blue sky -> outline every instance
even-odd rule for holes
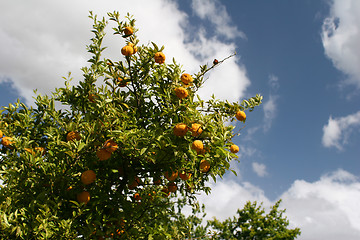
[[[232,173],[213,185],[212,196],[200,196],[199,200],[206,204],[209,217],[216,216],[222,219],[230,216],[248,200],[261,201],[267,207],[280,198],[292,225],[302,228],[303,235],[298,239],[360,239],[360,182],[359,178],[360,160],[360,90],[360,46],[360,2],[356,0],[304,0],[300,1],[264,0],[211,1],[201,0],[167,1],[133,1],[129,9],[124,9],[125,1],[110,0],[102,2],[81,0],[76,2],[68,0],[51,2],[36,0],[30,4],[25,1],[0,2],[0,41],[2,48],[0,52],[0,105],[6,105],[19,97],[31,105],[32,89],[36,88],[42,93],[49,93],[53,88],[62,86],[62,78],[70,70],[76,80],[81,78],[80,68],[86,64],[87,54],[84,46],[89,43],[91,22],[86,18],[89,9],[102,16],[108,11],[118,10],[123,14],[130,12],[135,15],[142,43],[153,41],[165,46],[166,55],[177,59],[188,73],[196,73],[200,64],[211,63],[214,58],[221,59],[236,51],[238,55],[217,68],[209,75],[208,86],[201,89],[200,94],[205,99],[213,93],[220,98],[234,101],[262,93],[265,103],[250,114],[241,135],[234,140],[241,148],[239,155],[240,162],[232,165],[239,173],[236,178]],[[122,43],[115,40],[108,40],[108,44],[117,50]],[[118,50],[104,53],[110,57],[118,57]]]

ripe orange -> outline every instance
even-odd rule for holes
[[[204,149],[204,148],[203,144],[201,140],[195,140],[192,144],[191,148],[193,149],[198,153],[202,152]]]
[[[80,140],[81,138],[80,134],[78,132],[72,131],[68,133],[66,137],[67,141],[69,141]]]
[[[128,82],[126,82],[123,78],[119,77],[117,79],[117,83],[120,87],[124,87],[127,86]]]
[[[90,184],[94,182],[96,178],[96,173],[92,170],[88,170],[84,172],[81,175],[81,182],[85,185],[86,185]]]
[[[178,188],[177,189],[177,185],[173,182],[170,182],[168,185],[168,191],[171,192],[176,192]]]
[[[138,49],[137,50],[137,46],[133,46],[135,45],[132,43],[128,43],[128,46],[131,46],[133,48],[134,52],[134,55],[136,53]]]
[[[3,133],[0,129],[0,138],[4,137],[3,136]]]
[[[13,138],[9,137],[3,137],[1,143],[2,145],[6,147],[11,148],[11,146],[13,142]]]
[[[207,160],[203,159],[205,160],[201,160],[200,165],[200,171],[204,173],[208,172],[210,169],[210,164]]]
[[[133,34],[133,29],[130,27],[125,27],[124,32],[125,35],[127,36]]]
[[[191,173],[188,173],[184,171],[182,171],[179,173],[179,177],[183,180],[185,181],[190,179],[192,175]]]
[[[235,116],[237,119],[237,120],[242,121],[244,122],[246,119],[246,115],[244,111],[238,111]]]
[[[88,99],[90,102],[95,103],[96,95],[94,94],[89,94]]]
[[[239,147],[236,145],[234,144],[230,146],[230,150],[232,153],[236,153],[239,152]]]
[[[164,174],[165,178],[169,181],[174,181],[178,176],[178,171],[173,171],[175,172],[172,172],[170,176],[169,172],[165,172]]]
[[[121,53],[125,56],[132,56],[130,55],[134,54],[134,48],[131,46],[127,45],[125,46],[121,49]]]
[[[164,53],[160,52],[156,52],[154,58],[155,58],[155,62],[160,64],[165,63],[165,57]]]
[[[90,200],[90,193],[86,191],[84,191],[78,194],[77,195],[77,200],[78,202],[87,204]]]
[[[174,89],[176,96],[181,99],[186,98],[188,95],[188,91],[183,87],[179,87],[175,89]]]
[[[203,130],[202,131],[201,125],[197,123],[193,123],[190,130],[192,132],[192,136],[196,137],[197,136],[201,134]]]
[[[97,150],[96,154],[100,161],[101,159],[101,161],[109,159],[111,157],[111,153],[109,152],[105,149],[101,149]]]
[[[193,81],[193,79],[191,75],[187,73],[185,73],[181,75],[181,80],[183,83],[183,84],[187,85]]]
[[[142,198],[139,193],[135,193],[133,197],[136,201],[140,201]]]
[[[107,140],[104,144],[104,147],[103,148],[107,151],[111,153],[117,150],[118,148],[118,146],[116,142],[111,139]]]
[[[116,234],[120,236],[121,235],[126,231],[118,229],[116,230]]]
[[[182,137],[185,136],[188,130],[188,128],[186,124],[182,123],[178,123],[174,128],[173,131],[174,135]]]

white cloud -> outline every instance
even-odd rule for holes
[[[278,96],[276,95],[270,95],[268,100],[263,104],[264,118],[264,124],[263,128],[265,132],[269,130],[271,128],[272,124],[273,121],[276,116],[277,112],[277,106],[276,101],[278,98]]]
[[[340,150],[342,150],[344,145],[347,144],[351,133],[353,132],[354,128],[359,128],[360,124],[360,110],[359,112],[343,117],[333,119],[330,115],[330,117],[328,121],[328,124],[323,127],[323,131],[322,144],[326,147],[335,147]]]
[[[226,218],[234,216],[236,212],[236,210],[243,207],[247,201],[253,201],[264,202],[264,206],[270,206],[270,201],[264,196],[264,191],[257,187],[247,182],[239,184],[234,181],[230,180],[220,180],[215,183],[211,183],[208,185],[212,188],[211,195],[202,194],[197,198],[200,202],[205,204],[205,208],[207,215],[205,220],[209,220],[215,217],[220,220],[225,220]]]
[[[263,177],[267,175],[268,174],[266,170],[266,165],[264,164],[259,163],[255,162],[253,162],[252,165],[253,170],[259,177]]]
[[[317,181],[313,182],[308,182],[304,180],[296,180],[289,189],[284,192],[280,197],[283,200],[279,209],[286,209],[286,215],[290,223],[290,228],[299,227],[302,233],[298,239],[303,240],[311,240],[324,239],[331,240],[346,239],[351,240],[360,239],[360,183],[359,178],[348,172],[340,169],[324,175]],[[234,216],[238,208],[242,208],[247,201],[252,201],[263,202],[263,205],[268,212],[270,206],[274,204],[274,201],[269,200],[262,189],[247,182],[238,183],[224,179],[209,185],[213,189],[211,195],[207,196],[203,194],[198,198],[201,203],[205,203],[207,215],[205,219],[210,219],[214,216],[221,220]]]
[[[324,20],[322,34],[322,40],[326,56],[331,59],[335,67],[349,76],[346,83],[354,84],[360,88],[360,45],[358,44],[360,40],[360,1],[356,0],[333,0],[332,3],[330,16]]]
[[[196,15],[202,19],[206,19],[210,21],[215,27],[216,33],[228,39],[233,39],[239,37],[246,38],[245,33],[239,31],[235,25],[232,25],[232,21],[230,17],[227,12],[226,8],[217,0],[192,0],[192,8]]]
[[[207,62],[212,63],[212,59],[225,57],[233,53],[236,46],[229,35],[226,44],[215,37],[207,39],[205,30],[194,32],[190,32],[184,27],[189,25],[187,14],[179,10],[176,1],[163,0],[155,1],[149,1],[133,0],[130,5],[126,0],[111,0],[103,2],[92,0],[83,0],[73,1],[67,0],[54,2],[35,0],[30,1],[4,1],[0,10],[0,43],[2,47],[0,54],[0,82],[7,78],[12,80],[15,87],[28,103],[32,103],[33,89],[38,89],[40,93],[49,94],[54,88],[63,86],[62,76],[66,76],[70,70],[73,74],[75,82],[82,78],[80,68],[86,65],[89,55],[86,51],[85,45],[89,44],[92,36],[90,29],[92,24],[91,20],[87,18],[89,9],[100,17],[105,16],[107,12],[118,10],[123,17],[128,11],[137,19],[138,35],[143,44],[147,44],[152,41],[165,46],[164,52],[169,62],[173,57],[184,66],[184,70],[192,74],[199,70],[199,65]],[[237,101],[243,95],[246,88],[250,83],[244,67],[236,62],[238,58],[233,58],[220,66],[208,76],[209,80],[206,87],[201,90],[204,98],[208,98],[210,93],[222,98]],[[112,36],[110,26],[104,44],[110,47],[105,52],[105,57],[120,58],[120,49],[124,43],[123,39]],[[232,29],[230,16],[228,16],[223,25]],[[222,13],[226,15],[226,10],[218,1],[217,6],[221,7]],[[227,88],[219,86],[219,82],[231,87]],[[231,89],[230,95],[224,94]],[[239,31],[232,31],[236,36]],[[123,10],[126,4],[126,12]]]
[[[293,224],[299,226],[302,230],[302,234],[300,239],[326,239],[330,240],[335,239],[360,239],[360,203],[358,200],[360,197],[360,183],[355,176],[341,169],[330,174],[321,177],[319,181],[311,183],[301,180],[295,181],[289,190],[280,197],[283,199],[283,207],[287,209],[287,215]]]

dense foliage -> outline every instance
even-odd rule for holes
[[[236,239],[253,240],[257,239],[278,240],[288,240],[295,239],[300,233],[300,228],[288,229],[289,221],[283,216],[284,210],[279,210],[280,200],[271,208],[270,213],[266,214],[263,208],[255,202],[247,202],[243,209],[238,209],[237,215],[232,218],[229,218],[222,222],[215,219],[213,221],[209,221],[209,225],[216,231],[213,235],[214,239],[223,239],[229,240]]]

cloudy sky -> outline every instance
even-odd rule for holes
[[[6,1],[1,0],[0,5],[0,105],[6,105],[18,98],[32,105],[33,89],[38,89],[39,93],[48,94],[56,87],[64,86],[62,77],[71,71],[75,82],[81,78],[80,68],[85,65],[89,56],[84,46],[89,44],[91,23],[87,17],[89,9],[101,16],[105,16],[106,12],[117,10],[124,16],[128,11],[136,17],[141,42],[146,44],[152,41],[164,46],[167,59],[176,58],[188,73],[196,73],[200,64],[211,63],[214,58],[221,59],[237,51],[237,56],[227,61],[211,73],[206,86],[199,93],[204,99],[213,93],[219,98],[235,101],[261,93],[264,97],[264,104],[248,115],[248,119],[240,136],[234,140],[240,147],[240,162],[232,165],[238,172],[238,176],[229,173],[224,179],[212,185],[213,195],[198,197],[206,206],[208,217],[215,216],[221,219],[231,216],[248,200],[263,202],[266,207],[283,198],[281,207],[286,209],[291,225],[302,228],[301,239],[360,239],[360,67],[360,0],[281,1],[247,0],[230,1],[180,0],[129,1],[117,0],[98,1],[92,0],[69,1],[23,0]],[[117,58],[123,42],[109,33],[107,56]]]

